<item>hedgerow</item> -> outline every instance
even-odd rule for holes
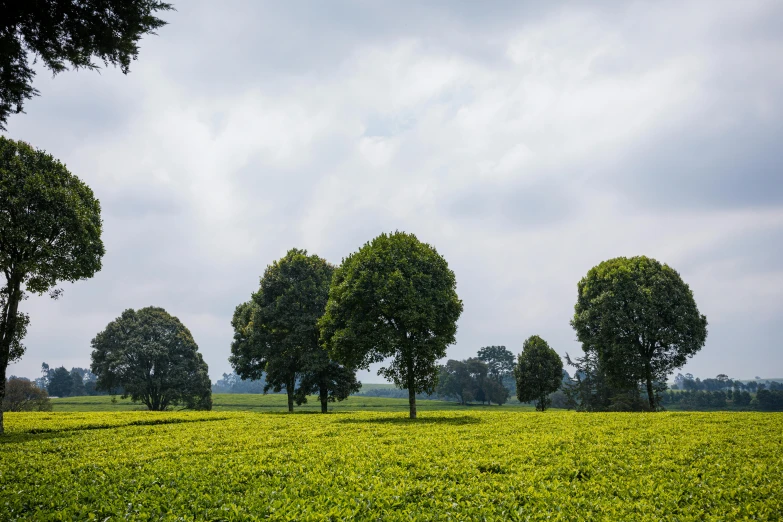
[[[403,413],[344,413],[327,415],[265,414],[230,412],[157,413],[153,412],[7,414],[8,435],[0,441],[0,520],[582,520],[776,520],[783,511],[783,415],[771,413],[662,413],[658,414],[460,411],[423,413],[419,420],[408,420]]]

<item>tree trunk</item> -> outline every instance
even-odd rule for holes
[[[0,405],[1,405],[5,395],[5,369],[3,366],[0,377],[2,378],[0,382]],[[0,408],[0,435],[4,434],[4,425],[3,412],[2,408]]]
[[[13,277],[7,283],[10,290],[8,300],[0,322],[0,405],[4,399],[5,393],[6,372],[10,356],[10,350],[16,328],[18,305],[21,298],[21,279],[17,277]],[[0,435],[4,434],[4,423],[2,410],[0,407]]]
[[[409,418],[413,419],[417,419],[416,400],[415,386],[413,380],[414,379],[409,379],[408,385],[409,397]]]
[[[646,372],[646,383],[649,402],[651,411],[655,411],[656,409],[655,399],[653,391],[650,363],[647,361],[645,370]]]
[[[328,406],[327,408],[328,401],[328,388],[322,384],[319,390],[319,397],[321,404],[321,413],[328,413]]]
[[[286,386],[287,397],[288,403],[288,412],[291,413],[293,412],[294,404],[294,394],[295,378],[292,378]]]

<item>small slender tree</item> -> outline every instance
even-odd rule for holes
[[[408,390],[410,418],[416,418],[416,392],[432,393],[436,387],[438,374],[437,361],[445,356],[446,347],[455,342],[457,321],[464,307],[456,294],[456,279],[445,260],[432,246],[421,242],[412,234],[396,232],[392,234],[382,234],[345,259],[333,277],[326,312],[319,322],[322,341],[334,359],[350,367],[369,369],[370,364],[391,358],[388,364],[379,370],[379,374]]]
[[[539,336],[533,335],[524,342],[523,349],[519,356],[514,372],[516,381],[517,397],[520,402],[536,401],[536,409],[543,412],[549,405],[549,395],[560,388],[563,376],[563,362],[559,355]]]
[[[57,298],[62,291],[53,288],[61,281],[73,282],[91,277],[100,269],[104,248],[101,238],[102,227],[99,202],[87,186],[67,170],[65,166],[44,151],[36,150],[24,142],[10,140],[0,135],[0,271],[6,280],[0,287],[0,401],[4,398],[7,366],[22,356],[25,350],[22,341],[26,334],[30,318],[18,309],[27,292],[42,294],[50,291],[52,297]],[[0,410],[0,434],[3,434],[3,416]]]

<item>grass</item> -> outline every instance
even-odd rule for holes
[[[224,411],[287,412],[287,396],[282,394],[213,394],[213,411]],[[132,402],[128,399],[124,400],[117,397],[115,402],[108,396],[84,396],[52,399],[53,412],[141,411],[148,409],[142,404]],[[341,402],[329,403],[329,409],[334,412],[349,411],[357,411],[406,412],[409,407],[407,399],[369,397],[354,395]],[[513,409],[518,410],[533,410],[532,406],[522,405],[516,402],[502,406],[483,406],[477,405],[463,406],[453,402],[430,400],[417,400],[417,410],[422,411],[440,410],[444,411]],[[320,402],[313,396],[308,398],[308,402],[293,409],[299,412],[320,412]]]

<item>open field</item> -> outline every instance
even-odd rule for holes
[[[171,412],[11,413],[6,416],[8,433],[0,442],[0,520],[340,520],[408,520],[412,519],[491,520],[731,520],[735,519],[778,520],[783,508],[783,414],[731,413],[588,414],[560,411],[540,413],[500,408],[495,410],[425,411],[416,422],[397,412],[339,412],[331,415],[263,414],[252,412]]]
[[[222,411],[287,412],[287,396],[282,394],[213,394],[213,411]],[[133,403],[129,400],[123,400],[117,397],[116,403],[111,403],[111,396],[83,396],[52,399],[53,411],[61,412],[108,411],[140,411],[148,409],[143,404]],[[367,397],[356,395],[339,402],[329,403],[330,411],[394,411],[407,412],[409,408],[408,400],[382,397]],[[516,400],[501,407],[476,405],[462,406],[454,402],[431,400],[417,400],[417,408],[421,411],[444,410],[508,409],[533,411],[534,407],[519,404]],[[320,403],[315,396],[309,398],[307,403],[295,407],[295,411],[320,412]]]

